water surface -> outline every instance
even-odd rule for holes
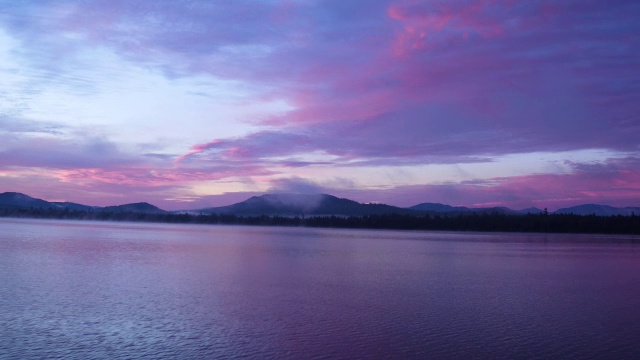
[[[462,233],[149,224],[1,219],[0,228],[0,359],[220,358],[585,358],[633,359],[640,353],[640,246],[637,237],[577,235]]]

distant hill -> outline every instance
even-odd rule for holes
[[[166,211],[159,208],[155,206],[145,202],[141,202],[139,203],[134,203],[115,206],[109,206],[101,208],[100,210],[106,212],[127,212],[149,214],[156,214],[167,213]]]
[[[153,214],[165,213],[165,211],[155,206],[145,202],[105,207],[91,206],[70,202],[50,202],[40,199],[34,198],[24,194],[15,192],[0,193],[0,208],[21,209],[43,209],[62,210],[66,209],[76,211],[93,211],[116,212],[127,212]]]
[[[77,211],[85,211],[98,210],[102,208],[95,206],[91,206],[70,202],[51,202],[51,204],[53,204],[59,207],[59,208],[72,210]]]
[[[460,214],[474,213],[515,215],[538,214],[545,212],[535,207],[516,211],[505,207],[479,208],[472,208],[435,203],[421,203],[408,208],[403,208],[382,204],[363,204],[355,201],[326,194],[296,194],[276,193],[252,197],[244,201],[227,206],[183,211],[170,213],[207,214],[231,214],[239,216],[331,216],[356,216],[398,214],[406,215],[445,214],[453,216]],[[21,209],[62,210],[96,212],[155,214],[164,214],[168,212],[146,202],[134,203],[114,206],[100,207],[68,202],[49,202],[16,192],[0,193],[0,209],[11,212]],[[620,215],[629,216],[633,214],[640,215],[640,207],[632,207],[618,208],[605,205],[587,204],[555,210],[554,214],[564,214],[610,216]]]
[[[24,194],[16,192],[6,192],[0,194],[0,207],[11,208],[35,208],[42,209],[59,208],[54,204],[41,199],[33,198]]]
[[[458,207],[437,203],[422,203],[409,207],[408,209],[425,212],[436,213],[466,213],[470,212],[479,213],[492,213],[507,214],[511,214],[520,213],[505,207],[478,208]]]
[[[517,213],[525,215],[528,214],[540,214],[544,213],[544,210],[534,207],[529,207],[531,208],[527,208],[520,210],[518,210]]]
[[[378,214],[416,214],[416,211],[382,204],[362,204],[354,201],[325,194],[284,194],[278,193],[252,197],[242,202],[227,206],[202,209],[198,211],[207,214],[230,214],[244,216],[277,215],[282,216],[303,216],[310,215],[314,216],[325,215],[348,216],[360,216]]]
[[[586,204],[577,206],[559,209],[554,212],[556,214],[590,215],[607,216],[621,215],[628,216],[633,214],[640,215],[640,207],[633,207],[617,208],[605,205],[590,204]]]
[[[469,211],[469,208],[463,207],[455,207],[448,205],[437,203],[422,203],[409,207],[409,209],[420,211],[435,212],[440,212],[444,213],[448,212]]]

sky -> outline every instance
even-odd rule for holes
[[[636,0],[280,0],[195,1],[131,0],[0,0],[0,191],[15,191],[51,201],[69,201],[102,206],[146,201],[169,211],[227,205],[267,192],[326,193],[359,201],[405,206],[429,202],[471,207],[504,206],[516,209],[532,207],[554,209],[588,203],[640,207],[640,3]]]

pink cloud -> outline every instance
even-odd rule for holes
[[[288,168],[295,177],[295,167],[321,164],[334,166],[451,163],[490,160],[493,156],[526,152],[586,149],[608,149],[635,154],[640,150],[640,127],[636,118],[640,108],[640,91],[637,86],[639,37],[638,7],[635,1],[513,1],[501,0],[385,1],[371,0],[366,3],[345,1],[273,3],[175,2],[65,2],[16,3],[0,19],[0,26],[28,46],[25,58],[37,67],[37,81],[50,81],[65,73],[63,66],[80,66],[75,57],[85,49],[107,47],[130,61],[163,70],[168,77],[209,75],[245,82],[261,91],[256,100],[273,99],[289,104],[294,109],[283,114],[265,113],[254,120],[257,130],[239,137],[222,139],[211,133],[209,142],[199,143],[175,158],[174,162],[127,153],[109,139],[75,134],[72,140],[55,137],[60,128],[42,123],[1,119],[0,169],[31,167],[61,172],[60,180],[108,190],[178,187],[189,181],[224,179],[232,176],[273,175],[272,167]],[[519,178],[494,179],[491,183],[472,183],[408,188],[406,194],[424,194],[447,202],[448,196],[460,204],[533,204],[534,195],[553,203],[607,199],[620,203],[636,197],[637,165],[611,172],[577,169],[573,175],[532,175]],[[299,156],[320,152],[332,161],[299,161]],[[53,136],[34,139],[21,133],[39,131]],[[399,188],[393,196],[410,198]]]
[[[434,45],[452,40],[458,42],[468,40],[470,36],[477,34],[484,38],[488,38],[503,35],[506,27],[505,18],[500,16],[511,11],[512,1],[478,1],[470,2],[452,1],[429,3],[414,1],[401,1],[388,6],[387,14],[390,18],[402,24],[402,30],[398,33],[393,47],[395,56],[407,56],[413,53],[433,49]]]
[[[477,207],[505,206],[515,209],[531,207],[547,208],[551,211],[564,207],[588,203],[608,204],[614,206],[640,206],[640,160],[636,158],[610,159],[602,163],[571,163],[574,172],[567,174],[539,174],[435,185],[417,185],[368,190],[358,189],[356,184],[345,182],[339,179],[321,184],[304,178],[294,177],[287,179],[270,180],[272,191],[327,193],[364,202],[379,202],[406,207],[423,202],[437,202],[453,205]],[[125,202],[147,201],[168,209],[187,209],[228,205],[258,194],[253,192],[242,192],[203,197],[192,195],[181,186],[196,177],[211,178],[211,174],[177,173],[154,174],[146,177],[135,171],[107,172],[91,169],[60,173],[42,172],[38,175],[32,170],[14,169],[11,173],[12,178],[0,177],[0,186],[7,191],[21,191],[37,197],[52,200],[74,201],[92,205],[112,205]],[[22,182],[19,189],[15,188],[16,177],[28,176],[29,182]]]
[[[124,186],[147,187],[151,188],[156,187],[179,186],[189,183],[207,180],[220,180],[232,177],[249,176],[259,176],[272,175],[273,172],[257,166],[245,166],[238,168],[231,165],[226,166],[200,167],[194,169],[184,168],[161,168],[155,167],[141,168],[137,167],[104,169],[100,168],[89,168],[60,171],[56,173],[61,181],[74,183],[80,185],[91,185],[97,183],[103,183]]]
[[[381,189],[357,189],[354,185],[339,180],[322,184],[308,179],[297,177],[272,180],[271,191],[301,193],[326,193],[355,200],[361,202],[380,202],[402,207],[408,207],[424,202],[442,203],[457,206],[480,207],[491,207],[502,206],[517,210],[532,207],[547,208],[551,211],[566,207],[589,203],[603,204],[622,207],[629,206],[640,206],[640,160],[635,157],[625,159],[614,159],[598,164],[573,164],[575,172],[566,174],[540,174],[497,178],[457,183],[403,186]],[[229,205],[257,194],[240,192],[215,198],[222,201],[217,201],[215,206]],[[225,197],[229,202],[224,202]]]
[[[516,209],[532,207],[547,208],[551,211],[560,208],[589,203],[604,204],[614,206],[640,206],[640,160],[636,158],[612,159],[602,164],[574,164],[575,172],[567,174],[542,174],[497,178],[485,180],[437,185],[426,185],[404,186],[386,190],[368,191],[343,191],[342,194],[364,202],[375,200],[401,206],[411,206],[421,202],[431,202],[474,207],[485,207],[504,206]]]
[[[191,147],[189,152],[182,155],[176,158],[175,163],[179,163],[188,158],[201,153],[222,143],[222,141],[220,140],[214,140],[212,141],[207,143],[194,145]]]
[[[480,114],[477,118],[470,117],[466,122],[471,127],[478,122],[489,130],[519,136],[519,115],[507,111],[512,104],[519,102],[535,108],[552,86],[544,83],[558,82],[568,98],[578,99],[565,110],[593,114],[583,122],[588,128],[581,136],[585,143],[572,142],[577,148],[591,148],[602,133],[601,124],[625,129],[598,146],[629,145],[638,130],[623,122],[637,111],[637,91],[628,81],[638,70],[634,61],[637,41],[633,1],[601,2],[568,1],[560,3],[538,0],[523,2],[500,0],[460,0],[424,2],[404,1],[370,1],[363,7],[361,3],[270,3],[225,5],[194,2],[188,6],[165,3],[137,5],[119,1],[115,6],[93,3],[73,3],[73,11],[46,24],[34,22],[29,28],[37,28],[39,33],[53,33],[59,29],[99,34],[91,37],[92,41],[111,46],[136,59],[184,76],[205,73],[258,83],[269,89],[263,96],[284,100],[296,108],[283,116],[264,115],[259,123],[271,126],[295,126],[340,121],[366,121],[387,113],[399,112],[418,104],[444,105]],[[225,46],[265,46],[270,51],[241,53],[235,56],[224,53]],[[542,106],[537,110],[539,119],[553,118],[557,108]],[[405,57],[397,58],[390,49],[414,48],[421,51],[408,51]],[[502,117],[494,122],[484,121],[483,115]],[[615,48],[615,64],[606,53]],[[543,138],[554,130],[549,129],[535,136]],[[27,34],[16,22],[12,28]],[[626,137],[621,143],[613,140],[619,135]],[[175,24],[168,30],[166,23]]]

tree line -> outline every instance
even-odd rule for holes
[[[342,217],[338,216],[314,216],[310,217],[298,216],[291,217],[283,216],[240,216],[228,214],[145,213],[74,210],[68,209],[14,208],[0,208],[0,217],[113,221],[126,221],[203,224],[253,225],[266,226],[295,226],[366,229],[428,230],[455,231],[537,232],[546,233],[590,233],[613,234],[640,234],[640,216],[610,216],[555,214],[542,213],[538,214],[514,215],[494,213],[431,214],[419,215],[393,214]]]

